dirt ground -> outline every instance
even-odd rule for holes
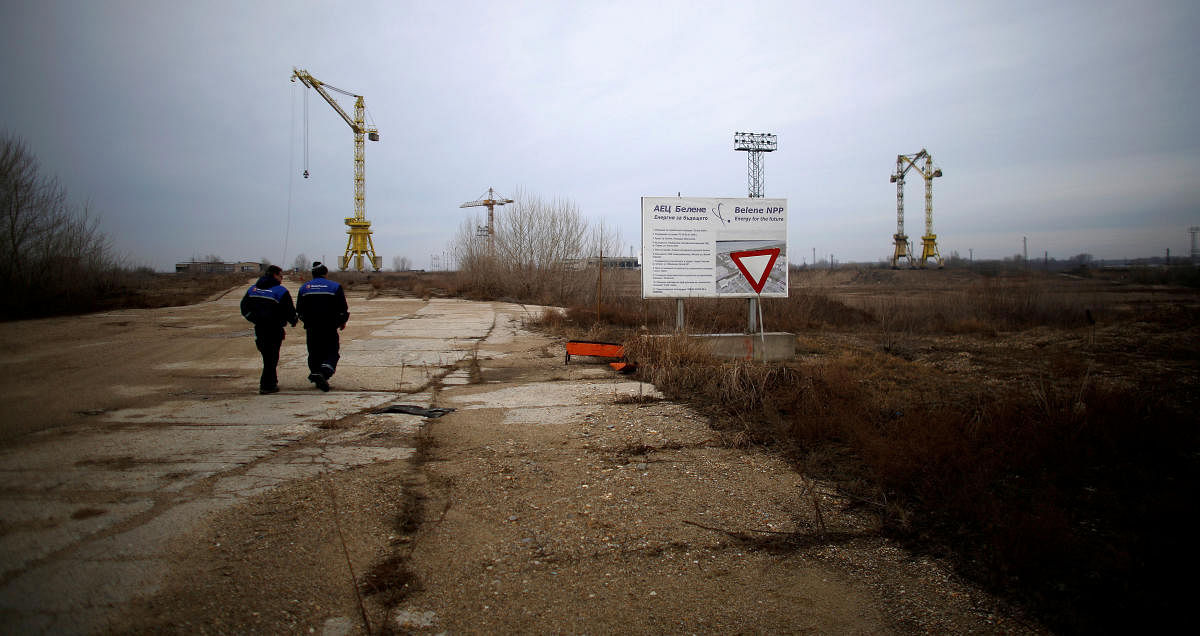
[[[375,464],[294,483],[212,517],[206,527],[173,544],[166,583],[111,624],[113,633],[812,633],[1039,633],[1040,627],[989,595],[956,578],[945,564],[909,553],[878,535],[869,514],[822,483],[806,478],[767,451],[722,448],[703,417],[680,405],[656,398],[648,387],[640,398],[604,366],[564,365],[559,342],[527,333],[504,346],[506,355],[462,365],[471,382],[435,386],[435,404],[458,409],[413,433],[355,415],[336,422],[313,437],[349,433],[390,442],[406,436],[417,450],[412,461]]]
[[[344,346],[362,359],[408,331],[414,347],[460,347],[447,363],[432,349],[398,381],[385,356],[339,375],[340,389],[457,409],[444,417],[415,422],[350,411],[273,444],[273,451],[306,458],[347,444],[414,450],[408,459],[309,473],[221,508],[150,556],[126,557],[131,566],[159,568],[132,604],[99,608],[110,633],[731,633],[1044,633],[1038,622],[954,574],[950,564],[912,552],[881,536],[869,504],[851,499],[763,449],[724,447],[704,416],[602,366],[577,359],[564,366],[562,341],[511,326],[474,324],[480,334],[464,339],[448,316],[473,303],[378,297],[359,290]],[[282,397],[252,395],[256,372],[248,331],[226,298],[190,311],[142,310],[9,323],[0,346],[6,412],[0,430],[0,447],[14,466],[24,465],[23,444],[37,441],[44,449],[94,430],[139,430],[109,415],[166,401],[249,401]],[[1195,292],[1093,281],[1066,287],[1095,312],[1096,325],[930,336],[895,324],[873,332],[813,329],[797,339],[801,358],[867,350],[902,359],[917,376],[934,369],[967,384],[1026,387],[1069,366],[1089,378],[1171,392],[1183,404],[1195,403],[1196,379]],[[90,493],[46,485],[62,505],[52,527],[0,524],[0,542],[69,528],[87,540],[90,527],[123,509]],[[802,281],[865,308],[894,302],[895,272],[869,280],[816,277]],[[188,491],[211,488],[211,481],[168,472],[162,479]],[[94,546],[133,534],[131,522],[111,521]],[[955,282],[923,277],[910,304]],[[309,399],[312,388],[293,372],[286,399]],[[129,456],[112,471],[164,470]],[[24,498],[26,489],[15,470],[2,493]],[[37,567],[79,550],[66,548],[32,560]],[[159,488],[147,500],[169,502],[176,491]],[[20,592],[18,574],[4,575],[5,589]],[[76,463],[78,470],[95,470],[100,459]],[[509,305],[506,321],[529,311]],[[417,373],[432,385],[410,386]],[[475,338],[475,356],[461,357]]]

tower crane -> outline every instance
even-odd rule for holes
[[[926,267],[928,260],[932,258],[939,269],[943,264],[936,245],[936,236],[932,231],[932,178],[943,176],[941,169],[933,165],[932,156],[923,148],[917,153],[910,155],[898,155],[896,172],[890,177],[890,181],[897,184],[897,230],[894,236],[895,246],[892,262],[893,269],[898,268],[899,259],[907,258],[910,268],[914,266],[912,259],[912,249],[904,230],[904,182],[907,172],[914,168],[925,180],[925,233],[922,237],[923,248],[919,263],[920,267]],[[924,159],[922,166],[917,164]]]
[[[346,269],[353,258],[355,271],[363,272],[364,256],[375,271],[379,271],[382,264],[382,257],[376,255],[371,236],[370,223],[365,216],[364,191],[364,135],[372,141],[379,141],[379,134],[376,128],[366,126],[364,96],[354,94],[318,80],[305,70],[293,68],[291,82],[298,80],[305,86],[314,90],[335,110],[354,132],[355,142],[354,181],[354,216],[344,218],[347,228],[348,239],[345,254],[341,257],[340,268]],[[355,112],[353,120],[331,96],[326,89],[355,98]],[[303,176],[308,177],[307,168]]]
[[[488,240],[489,256],[494,256],[494,206],[500,206],[514,202],[513,200],[499,196],[494,192],[494,189],[489,187],[487,193],[479,199],[461,204],[460,208],[484,206],[488,207],[488,219],[486,229],[486,233]]]

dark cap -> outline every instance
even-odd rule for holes
[[[318,261],[313,262],[311,273],[315,277],[322,277],[328,273],[327,267]]]

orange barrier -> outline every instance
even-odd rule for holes
[[[622,345],[614,343],[587,341],[567,341],[565,363],[569,364],[571,356],[586,356],[606,358],[618,358],[620,361],[608,363],[612,368],[619,373],[627,374],[635,371],[636,365],[624,361],[624,349]]]
[[[568,364],[572,355],[616,358],[620,358],[624,357],[624,350],[622,345],[614,343],[587,341],[568,341],[566,344],[566,361]]]

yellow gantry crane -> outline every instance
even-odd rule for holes
[[[356,271],[363,271],[364,256],[375,271],[380,271],[382,263],[382,257],[376,255],[371,236],[370,223],[365,216],[364,189],[364,135],[372,141],[379,141],[379,132],[373,127],[367,127],[365,123],[365,106],[363,96],[354,94],[317,80],[305,70],[294,68],[291,81],[300,80],[305,86],[314,90],[324,98],[353,130],[355,137],[354,190],[354,216],[343,219],[347,227],[348,240],[345,253],[341,259],[340,265],[342,269],[346,269],[353,259]],[[355,98],[355,114],[353,120],[329,94],[327,89]],[[306,168],[304,175],[307,179],[308,173]]]
[[[932,259],[939,268],[943,266],[943,262],[938,252],[936,241],[937,237],[932,231],[932,178],[943,176],[941,169],[933,165],[932,156],[923,148],[917,153],[910,155],[898,155],[896,172],[890,177],[890,181],[897,184],[897,230],[894,236],[895,246],[892,262],[892,269],[898,268],[899,259],[907,258],[910,268],[914,266],[912,259],[912,249],[904,230],[904,182],[906,173],[913,168],[922,175],[925,181],[925,233],[922,237],[923,247],[919,263],[920,268],[925,268],[928,260]],[[918,166],[918,162],[924,158],[923,165]]]
[[[494,256],[494,206],[501,206],[515,201],[499,196],[495,193],[493,188],[489,188],[486,194],[479,199],[461,204],[460,208],[483,206],[488,207],[488,219],[486,229],[486,235],[488,239],[489,256]],[[481,233],[485,228],[480,228]]]

